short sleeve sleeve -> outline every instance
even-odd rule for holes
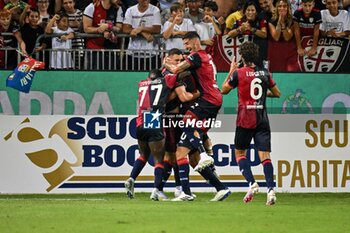
[[[94,11],[95,9],[93,8],[95,8],[93,3],[89,4],[85,9],[83,15],[84,15],[92,19],[93,17]]]
[[[190,64],[192,69],[193,68],[195,69],[200,67],[202,63],[200,55],[197,53],[194,53],[190,54],[186,59]]]
[[[236,70],[231,76],[228,82],[228,83],[232,88],[236,88],[238,85],[238,73]]]

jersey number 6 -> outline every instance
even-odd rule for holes
[[[260,99],[263,93],[263,89],[261,85],[262,81],[262,80],[258,78],[254,78],[251,82],[250,87],[250,96],[255,100],[256,100]]]

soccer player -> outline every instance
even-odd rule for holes
[[[179,127],[170,126],[170,127],[165,128],[165,148],[164,165],[163,182],[163,186],[164,186],[171,174],[171,170],[174,169],[175,185],[176,185],[175,189],[174,196],[177,197],[181,194],[182,190],[178,167],[176,163],[176,146],[180,138],[182,131]],[[168,117],[173,116],[172,119],[176,121],[180,110],[180,106],[187,105],[199,97],[199,93],[195,86],[194,79],[190,76],[179,82],[170,95],[165,109],[166,114]],[[170,50],[169,49],[166,59],[170,64],[176,65],[184,60],[183,54],[181,50],[177,48],[174,48]],[[189,99],[186,93],[187,91],[193,93],[193,98]],[[163,75],[171,73],[164,67],[162,71]]]
[[[186,113],[184,120],[193,120],[198,121],[208,119],[215,119],[222,104],[222,96],[216,82],[216,69],[211,57],[205,51],[201,49],[200,38],[196,32],[188,32],[183,38],[183,42],[186,49],[190,51],[190,55],[182,62],[176,66],[165,62],[165,67],[173,73],[178,73],[189,70],[194,78],[201,94],[199,98],[190,108]],[[195,170],[200,172],[202,176],[212,184],[218,191],[212,201],[220,201],[226,198],[231,192],[220,181],[209,167],[214,161],[212,157],[208,156],[203,145],[202,138],[203,133],[207,132],[209,128],[184,127],[176,152],[176,158],[180,173],[180,177],[183,193],[178,197],[172,200],[177,201],[192,201],[193,197],[191,193],[189,181],[189,161],[187,156],[193,149],[199,151],[200,155],[200,159]]]
[[[280,97],[281,94],[276,84],[268,71],[255,65],[255,62],[258,57],[259,49],[257,45],[251,42],[245,42],[240,47],[240,52],[245,66],[237,69],[238,65],[234,60],[232,61],[230,71],[222,85],[221,94],[228,94],[233,88],[238,88],[238,108],[235,139],[235,152],[236,160],[240,170],[245,178],[249,183],[250,188],[242,201],[247,203],[253,199],[253,195],[258,192],[259,187],[252,173],[249,162],[246,157],[246,152],[253,137],[255,144],[258,149],[259,158],[263,166],[264,173],[268,190],[267,191],[267,205],[273,205],[276,201],[276,196],[273,189],[274,185],[273,176],[273,168],[270,157],[271,147],[271,133],[266,108],[266,97]]]
[[[147,79],[139,82],[139,94],[138,98],[139,108],[137,120],[137,130],[136,134],[138,141],[140,155],[138,159],[136,160],[131,173],[125,184],[126,191],[129,198],[134,198],[134,184],[135,180],[145,165],[151,153],[154,157],[155,163],[155,173],[154,171],[155,178],[154,189],[151,195],[151,199],[156,200],[163,200],[168,199],[165,194],[161,191],[162,180],[164,165],[163,166],[164,148],[164,134],[160,119],[158,122],[158,127],[148,129],[144,127],[144,114],[152,112],[152,122],[160,117],[164,111],[164,107],[171,91],[178,83],[178,75],[170,74],[163,76],[160,70],[152,70]],[[192,93],[186,93],[186,98],[193,98]]]

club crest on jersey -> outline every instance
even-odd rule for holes
[[[144,120],[143,127],[145,129],[160,129],[161,127],[161,114],[158,110],[155,112],[144,112],[143,115]]]
[[[240,61],[241,60],[241,56],[238,51],[241,44],[247,41],[249,41],[249,36],[245,35],[241,35],[235,38],[228,37],[227,35],[223,36],[222,37],[222,43],[219,43],[219,50],[221,57],[223,57],[227,64],[231,64],[231,62],[234,56],[236,57],[236,61]]]
[[[336,72],[343,63],[349,48],[349,43],[347,40],[334,38],[321,38],[318,42],[317,50],[317,54],[311,57],[305,56],[298,56],[298,62],[300,70],[308,72]],[[313,41],[311,37],[303,37],[302,42],[302,46],[307,50],[311,49]]]

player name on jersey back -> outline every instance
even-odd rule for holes
[[[251,77],[253,77],[262,76],[266,74],[265,71],[261,70],[257,71],[246,71],[246,76]]]
[[[145,86],[157,84],[161,84],[161,80],[160,79],[156,79],[154,80],[145,80],[140,82],[140,86]]]

